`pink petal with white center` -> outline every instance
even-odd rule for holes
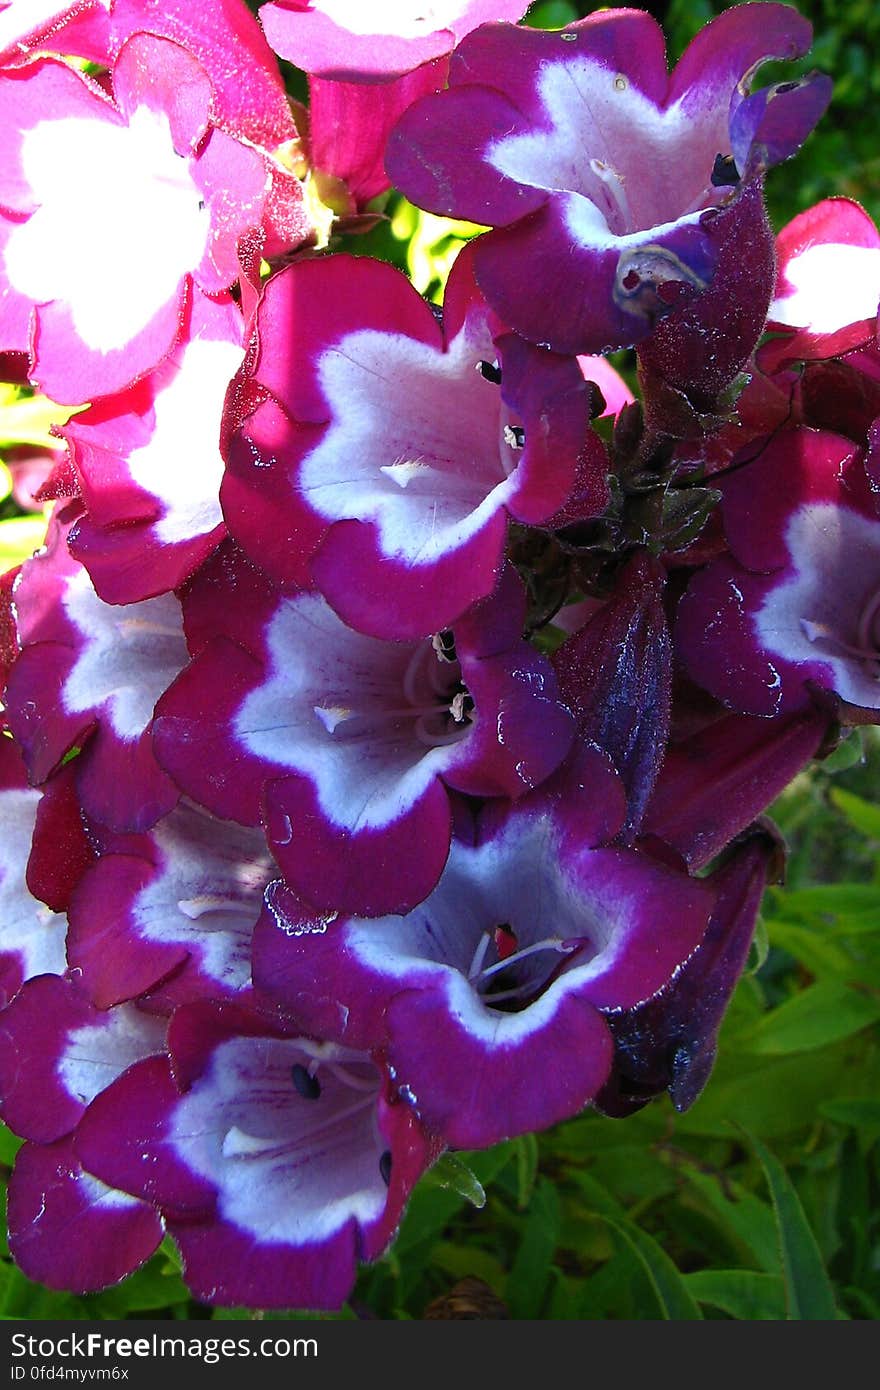
[[[57,317],[66,319],[85,350],[104,357],[130,345],[152,325],[170,299],[176,315],[182,277],[202,260],[209,231],[209,217],[200,204],[200,191],[171,143],[167,119],[141,106],[124,126],[107,101],[94,95],[87,113],[72,104],[71,83],[86,86],[70,70],[43,65],[29,80],[41,88],[49,115],[23,133],[20,159],[37,211],[14,230],[6,245],[5,271],[15,290],[40,305],[57,304]],[[128,274],[133,256],[140,268],[137,276]],[[83,187],[89,191],[88,206],[83,206]],[[41,343],[37,341],[37,368],[39,372]],[[89,176],[100,169],[99,181]]]
[[[163,998],[179,1002],[209,994],[218,997],[239,995],[250,986],[250,941],[273,866],[262,833],[216,820],[199,808],[182,804],[156,825],[147,838],[142,858],[131,853],[103,855],[82,880],[70,904],[69,963],[80,970],[83,987],[98,1006],[104,1008],[149,991],[164,981]]]
[[[451,51],[463,36],[482,23],[501,20],[518,21],[524,12],[523,0],[413,0],[313,0],[305,7],[297,0],[281,0],[261,7],[259,16],[269,42],[277,53],[306,71],[330,77],[372,79],[402,74]]]
[[[304,551],[321,541],[309,568],[314,581],[347,624],[379,638],[415,638],[442,629],[492,591],[500,574],[508,515],[532,524],[547,519],[568,497],[587,431],[588,392],[572,362],[529,346],[501,329],[476,289],[470,253],[463,252],[452,271],[442,336],[405,278],[379,263],[342,257],[298,264],[269,283],[258,317],[260,356],[252,386],[271,389],[294,421],[286,422],[272,402],[262,402],[232,445],[223,496],[227,523],[257,563],[267,564],[259,523],[267,506],[265,480],[268,471],[273,499],[279,500],[285,533],[302,536]],[[276,579],[299,578],[293,549],[287,546]],[[593,511],[601,511],[607,496],[604,471],[593,480]],[[316,328],[290,336],[293,311]]]
[[[51,1142],[72,1131],[91,1101],[136,1061],[162,1052],[166,1022],[128,1005],[106,1012],[93,1008],[72,976],[46,975],[28,981],[3,1014],[0,1036],[0,1088],[4,1121],[17,1133],[37,1142]]]
[[[769,310],[768,328],[796,331],[782,342],[770,342],[762,351],[762,364],[768,356],[777,364],[785,360],[836,356],[869,342],[875,333],[880,295],[880,235],[868,214],[856,203],[841,197],[824,201],[800,214],[778,234],[779,271],[775,298]]]
[[[252,825],[258,821],[262,788],[270,847],[287,876],[311,902],[368,913],[400,910],[421,900],[436,882],[448,849],[451,813],[444,783],[476,795],[520,797],[547,777],[569,751],[572,719],[561,703],[549,663],[521,639],[525,595],[514,574],[508,572],[499,591],[474,609],[456,630],[457,653],[430,638],[408,643],[385,641],[351,631],[317,593],[281,597],[265,580],[260,615],[241,631],[250,603],[236,590],[235,571],[194,587],[191,608],[201,613],[196,657],[156,708],[155,744],[162,764],[184,790],[215,813]],[[203,623],[214,606],[213,630]]]
[[[3,262],[14,305],[24,296],[34,304],[33,376],[53,399],[75,403],[120,390],[162,361],[174,343],[191,274],[213,293],[238,278],[237,239],[260,220],[269,178],[264,157],[216,129],[193,151],[192,142],[204,136],[212,88],[201,66],[176,45],[141,34],[125,45],[113,72],[118,108],[99,87],[60,64],[45,60],[3,77],[0,104],[9,106],[13,141],[8,171],[0,181],[0,204],[26,214],[6,235]]]
[[[152,1199],[166,1212],[184,1256],[186,1276],[199,1298],[262,1307],[338,1307],[350,1290],[357,1257],[375,1257],[391,1235],[414,1180],[435,1154],[405,1110],[402,1124],[384,1100],[385,1076],[367,1054],[269,1030],[263,1020],[207,1005],[180,1010],[175,1018],[172,1056],[183,1094],[175,1087],[167,1067],[147,1062],[131,1070],[91,1108],[78,1133],[78,1148],[87,1166]]]
[[[21,745],[32,779],[39,782],[51,775],[72,748],[90,742],[77,761],[76,776],[84,810],[102,824],[118,830],[145,829],[175,804],[178,792],[153,759],[150,730],[154,703],[188,659],[179,602],[170,594],[128,606],[107,606],[97,596],[86,573],[69,555],[64,544],[70,513],[61,513],[50,526],[49,549],[24,565],[15,590],[19,635],[23,648],[10,674],[6,694],[9,723]]]
[[[215,547],[226,533],[218,499],[224,464],[219,451],[220,428],[226,390],[242,358],[243,323],[239,311],[230,300],[215,302],[196,292],[182,338],[161,367],[123,397],[104,401],[75,417],[64,431],[80,481],[86,511],[71,535],[71,552],[85,565],[101,598],[113,604],[131,603],[180,586]]]
[[[586,848],[555,813],[524,802],[474,847],[453,842],[445,872],[431,897],[409,914],[370,921],[343,918],[323,925],[280,884],[271,885],[255,942],[256,982],[314,1029],[348,1045],[383,1050],[401,1095],[427,1125],[455,1147],[482,1147],[511,1135],[556,1123],[583,1108],[604,1082],[611,1064],[612,1041],[599,1011],[625,1008],[654,994],[699,944],[712,902],[704,887],[633,854]]]
[[[29,1144],[19,1151],[9,1187],[8,1215],[10,1252],[28,1277],[51,1288],[88,1293],[116,1284],[144,1263],[156,1250],[164,1234],[161,1220],[152,1207],[104,1184],[81,1169],[69,1137],[47,1147]]]

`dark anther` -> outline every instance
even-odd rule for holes
[[[292,1078],[294,1086],[299,1095],[305,1099],[316,1100],[321,1096],[321,1086],[317,1078],[312,1075],[302,1064],[294,1064],[292,1068]]]
[[[444,629],[438,635],[438,641],[440,650],[445,658],[449,661],[454,661],[456,658],[456,650],[455,641],[453,633],[450,629]]]
[[[387,1187],[390,1185],[392,1166],[392,1155],[390,1150],[386,1150],[381,1156],[379,1162],[379,1171],[383,1181]]]
[[[204,200],[199,200],[198,207],[200,212],[201,211],[205,210],[206,204]]]
[[[518,449],[522,449],[525,444],[525,429],[520,426],[513,426],[507,425],[505,428],[505,438],[510,447]]]
[[[774,90],[775,95],[785,94],[786,93],[798,89],[802,84],[798,81],[789,81],[777,85]]]
[[[725,156],[719,153],[716,157],[711,175],[711,184],[715,187],[726,187],[735,186],[741,181],[734,158],[729,155]]]
[[[487,381],[496,385],[500,385],[502,380],[501,368],[497,362],[493,363],[484,360],[477,363],[477,369],[483,378]]]

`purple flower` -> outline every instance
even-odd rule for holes
[[[439,1153],[439,1144],[424,1134],[408,1105],[392,1102],[384,1067],[367,1053],[305,1038],[253,1014],[205,1003],[179,1009],[168,1032],[171,1061],[159,1056],[132,1066],[92,1104],[77,1130],[76,1150],[86,1170],[158,1207],[182,1251],[187,1281],[197,1297],[209,1302],[263,1307],[338,1308],[354,1281],[357,1259],[377,1259],[392,1237],[413,1184]]]
[[[68,961],[80,973],[81,986],[102,1009],[149,992],[160,992],[165,1006],[205,996],[241,998],[250,986],[250,938],[262,904],[263,890],[272,875],[272,862],[261,831],[218,820],[206,812],[183,802],[135,843],[125,843],[115,852],[103,854],[82,876],[69,905]]]
[[[293,266],[269,282],[257,318],[259,357],[248,363],[242,390],[259,405],[232,443],[221,498],[230,530],[251,557],[280,581],[314,582],[346,623],[371,635],[393,639],[417,637],[446,627],[494,589],[503,563],[509,516],[532,525],[548,519],[568,499],[580,454],[583,513],[595,515],[607,504],[607,461],[600,440],[589,433],[589,389],[576,363],[529,346],[496,321],[475,288],[469,251],[456,262],[446,295],[443,329],[403,275],[379,262],[340,256]]]
[[[50,1287],[89,1292],[119,1282],[154,1253],[163,1233],[162,1220],[151,1206],[85,1173],[74,1151],[75,1129],[89,1104],[133,1062],[163,1052],[164,1021],[129,1005],[105,1014],[91,1007],[72,978],[45,975],[29,980],[3,1014],[0,1035],[0,1106],[5,1123],[28,1140],[18,1154],[9,1187],[8,1213],[10,1250],[27,1275]]]
[[[696,573],[680,606],[676,627],[676,646],[693,679],[734,710],[767,716],[809,708],[812,686],[831,693],[849,705],[870,710],[880,709],[880,518],[877,511],[876,444],[866,463],[850,440],[827,432],[801,428],[778,433],[753,462],[723,478],[723,521],[731,552]]]
[[[178,790],[154,760],[150,732],[154,703],[188,660],[179,601],[170,593],[122,607],[105,604],[97,595],[86,571],[67,553],[66,538],[77,504],[52,518],[45,550],[24,565],[15,587],[17,631],[22,650],[10,672],[5,697],[9,725],[19,743],[33,783],[45,782],[74,748],[82,748],[74,770],[84,812],[102,824],[121,831],[146,829],[176,804]]]
[[[719,1028],[728,1004],[745,965],[770,864],[780,848],[776,840],[762,833],[748,837],[708,880],[718,895],[704,939],[667,985],[650,1001],[613,1015],[609,1021],[615,1042],[615,1060],[611,1077],[596,1102],[605,1113],[621,1116],[643,1107],[652,1096],[668,1088],[675,1110],[683,1111],[693,1104],[706,1084],[714,1062]]]
[[[395,185],[428,211],[467,218],[497,229],[475,244],[477,280],[493,307],[520,334],[562,352],[599,352],[641,340],[668,306],[675,287],[698,293],[711,281],[718,251],[703,226],[705,215],[737,198],[738,186],[797,150],[831,97],[829,81],[817,76],[746,95],[755,67],[772,58],[797,58],[809,48],[811,27],[786,5],[734,6],[704,28],[668,77],[662,33],[650,15],[630,10],[601,11],[557,33],[488,24],[465,39],[451,59],[449,91],[420,100],[407,112],[389,141],[387,168]]]
[[[267,889],[267,905],[255,937],[255,981],[309,1028],[344,1045],[382,1050],[400,1094],[426,1124],[453,1147],[483,1147],[515,1134],[552,1125],[579,1111],[604,1084],[612,1063],[611,1035],[601,1014],[634,1007],[663,987],[699,943],[706,926],[711,897],[703,885],[633,852],[596,847],[607,828],[604,798],[610,774],[601,757],[587,764],[592,816],[542,796],[506,813],[490,814],[474,845],[454,839],[446,868],[432,896],[409,914],[367,921],[356,918],[319,919],[280,882]]]
[[[86,567],[101,598],[111,604],[131,604],[179,587],[226,535],[218,497],[224,467],[220,452],[220,427],[226,388],[242,360],[242,315],[227,296],[215,301],[197,294],[188,307],[181,336],[169,356],[155,372],[120,396],[107,398],[74,417],[63,431],[79,481],[86,513],[75,524],[69,541],[72,554]]]
[[[159,760],[188,794],[217,814],[250,825],[264,819],[271,849],[291,885],[317,906],[376,914],[409,909],[435,886],[447,855],[451,830],[450,789],[478,796],[519,797],[546,778],[566,756],[572,739],[572,717],[560,702],[550,664],[520,637],[524,613],[524,592],[512,569],[505,572],[498,590],[448,631],[413,642],[387,642],[349,630],[317,593],[283,594],[238,557],[221,552],[193,586],[187,602],[187,624],[196,657],[160,703],[154,733]]]

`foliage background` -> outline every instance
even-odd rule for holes
[[[686,1115],[676,1115],[665,1097],[623,1122],[589,1112],[541,1136],[528,1136],[486,1152],[447,1158],[419,1185],[392,1251],[363,1272],[344,1318],[505,1317],[520,1319],[873,1319],[880,1315],[880,894],[880,735],[873,730],[853,735],[833,756],[797,779],[772,810],[790,845],[786,885],[768,890],[750,964],[722,1029],[718,1062],[704,1094]],[[880,95],[880,9],[869,0],[811,0],[798,6],[815,24],[815,47],[803,68],[820,67],[836,79],[832,108],[799,157],[773,172],[767,194],[775,226],[826,195],[846,194],[880,217],[880,155],[868,113]],[[191,1302],[168,1242],[147,1266],[115,1289],[77,1298],[33,1285],[0,1250],[0,1317],[7,1319],[211,1318],[213,1311]],[[407,267],[420,290],[436,296],[467,230],[424,215],[393,197],[384,223],[352,248]],[[0,455],[21,444],[41,444],[55,412],[28,393],[0,386]],[[42,518],[23,514],[0,464],[0,569],[17,562],[40,542]],[[664,24],[674,59],[701,25],[726,6],[706,0],[675,0],[646,7]],[[548,27],[561,26],[592,8],[559,0],[534,4],[529,21]],[[0,1175],[7,1177],[18,1141],[1,1132]],[[250,1318],[261,1314],[225,1309],[212,1316]]]

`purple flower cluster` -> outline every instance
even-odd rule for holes
[[[262,1307],[338,1308],[357,1270],[389,1245],[415,1182],[446,1148],[477,1148],[562,1121],[589,1105],[623,1116],[667,1089],[680,1109],[700,1094],[778,846],[759,814],[844,723],[880,719],[880,359],[876,347],[880,238],[862,209],[840,198],[803,214],[775,241],[763,207],[764,172],[799,148],[830,98],[819,74],[751,90],[758,66],[806,53],[810,27],[785,4],[738,5],[705,28],[669,75],[661,31],[644,11],[605,10],[555,33],[521,27],[522,0],[274,0],[256,21],[240,1],[12,0],[0,15],[0,110],[9,141],[0,181],[0,351],[6,366],[59,402],[78,405],[42,495],[56,502],[44,548],[3,584],[4,736],[0,745],[0,1113],[25,1142],[10,1185],[10,1246],[25,1272],[53,1287],[98,1290],[137,1269],[169,1231],[199,1300]],[[420,208],[487,226],[457,257],[439,313],[389,264],[327,249],[368,226],[392,180]],[[297,129],[272,50],[309,72],[310,120]],[[606,354],[636,346],[642,399],[636,404]]]

